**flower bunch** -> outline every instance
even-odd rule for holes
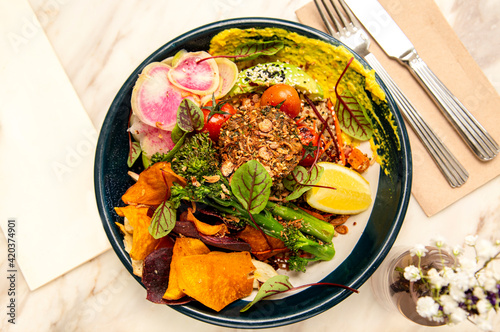
[[[500,271],[495,270],[494,261],[500,259],[500,240],[493,243],[485,239],[478,240],[477,236],[468,236],[465,241],[466,245],[465,249],[461,247],[448,248],[442,239],[435,240],[433,244],[437,249],[439,259],[443,260],[438,268],[422,265],[422,260],[429,252],[429,247],[418,245],[410,251],[412,256],[417,256],[418,265],[409,265],[404,268],[403,275],[414,287],[419,297],[417,301],[417,311],[419,315],[432,321],[456,324],[466,320],[471,321],[484,331],[492,331],[492,326],[488,319],[488,314],[493,310],[498,311],[500,307]],[[467,248],[472,248],[475,254],[475,258],[469,258],[464,255]],[[450,256],[447,251],[452,253],[453,261],[449,264],[444,264],[445,257]]]

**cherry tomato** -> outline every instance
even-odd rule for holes
[[[298,163],[302,166],[310,166],[313,164],[319,149],[320,155],[324,152],[322,148],[318,149],[317,147],[319,134],[313,129],[307,126],[303,125],[302,126],[298,126],[299,134],[301,141],[302,146],[308,146],[308,148],[304,148],[301,161]],[[309,151],[306,150],[313,150]]]
[[[261,105],[266,106],[266,105],[275,106],[283,102],[283,103],[279,109],[293,119],[298,115],[301,109],[301,101],[299,96],[296,90],[291,86],[284,84],[276,84],[266,89],[261,98]]]
[[[205,108],[202,109],[204,116],[205,120],[205,124],[201,132],[208,132],[209,136],[214,142],[218,141],[222,124],[226,122],[230,117],[236,113],[236,110],[228,102],[221,107],[221,111],[229,114],[213,114],[207,124],[207,120],[210,110]],[[211,106],[213,102],[209,101],[206,106]]]

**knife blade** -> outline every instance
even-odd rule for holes
[[[451,124],[472,151],[480,160],[487,161],[493,159],[500,150],[500,146],[449,89],[439,79],[419,56],[414,46],[401,29],[377,0],[344,0],[360,22],[371,35],[389,57],[395,58],[409,69],[413,75],[426,90]]]

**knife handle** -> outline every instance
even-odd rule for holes
[[[420,82],[427,90],[448,120],[473,152],[480,160],[487,161],[493,159],[498,153],[500,149],[498,144],[458,99],[446,87],[437,77],[420,57],[415,50],[407,55],[402,62],[410,68],[412,72],[420,81]]]
[[[458,187],[464,184],[468,178],[468,173],[465,169],[428,125],[419,113],[414,107],[385,70],[373,54],[369,53],[365,59],[381,78],[394,98],[400,110],[410,125],[432,157],[451,187]]]

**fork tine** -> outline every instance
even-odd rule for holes
[[[342,11],[338,5],[335,0],[330,0],[330,2],[336,13],[342,22],[344,27],[348,29],[349,25],[350,22],[348,21]]]
[[[360,28],[360,25],[353,13],[347,5],[344,0],[339,0],[339,2],[347,15],[349,17],[350,21],[354,27]]]
[[[327,12],[330,18],[335,25],[338,32],[340,34],[343,27],[340,23],[336,17],[332,12],[329,7],[325,2],[324,0],[321,0],[323,4],[323,5]]]
[[[335,35],[337,33],[334,29],[325,15],[323,10],[318,2],[318,0],[314,0],[314,2],[321,17],[328,31],[331,35]]]

